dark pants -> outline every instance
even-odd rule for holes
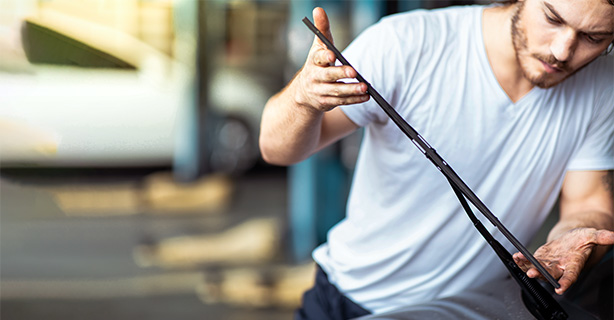
[[[350,319],[370,314],[370,312],[366,310],[345,296],[333,285],[329,282],[326,274],[319,265],[317,267],[315,282],[314,287],[304,293],[302,307],[297,310],[294,317],[295,320],[305,320],[309,319],[318,320],[341,320]]]

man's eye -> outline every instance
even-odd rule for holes
[[[547,21],[552,24],[558,24],[556,25],[560,24],[560,21],[557,19],[548,15],[547,13],[545,16]]]
[[[587,34],[585,34],[585,38],[590,42],[596,44],[602,43],[601,42],[605,40],[601,38],[597,38]]]

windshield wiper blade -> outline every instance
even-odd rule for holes
[[[524,271],[515,263],[511,254],[491,235],[480,221],[473,213],[461,191],[448,179],[451,186],[465,211],[475,227],[495,252],[513,277],[522,289],[523,299],[528,310],[539,320],[545,319],[552,320],[558,319],[562,320],[568,318],[567,314],[547,290],[539,284],[538,280],[528,277]]]
[[[528,277],[516,264],[508,251],[488,233],[484,227],[471,212],[465,198],[473,204],[538,270],[554,288],[560,288],[560,285],[538,260],[518,241],[454,171],[448,164],[427,142],[414,128],[410,126],[378,92],[354,68],[357,74],[356,79],[366,84],[368,93],[399,128],[414,144],[437,168],[446,177],[478,231],[482,234],[504,264],[510,273],[521,287],[524,294],[529,295],[530,299],[524,299],[526,304],[531,304],[532,301],[536,302],[531,307],[527,305],[532,314],[540,319],[539,315],[544,315],[546,319],[566,319],[567,315],[553,297],[534,279]],[[341,53],[306,16],[302,21],[335,55],[342,64],[353,68]],[[531,310],[534,308],[539,310]]]

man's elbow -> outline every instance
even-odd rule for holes
[[[295,159],[292,157],[288,156],[284,150],[279,150],[282,148],[272,146],[269,142],[264,139],[260,138],[259,142],[260,152],[263,160],[267,163],[272,165],[283,166],[289,166],[298,163],[303,159]]]
[[[269,151],[264,147],[261,144],[260,149],[261,155],[263,160],[267,163],[273,165],[281,166],[285,166],[289,165],[277,157],[276,157],[274,152]]]

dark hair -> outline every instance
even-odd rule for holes
[[[493,0],[492,2],[496,3],[507,4],[513,4],[518,2],[520,0]],[[609,4],[614,5],[614,0],[606,0]]]
[[[520,0],[492,0],[493,3],[498,3],[506,5],[511,5],[516,3]],[[604,53],[606,55],[614,51],[614,40],[613,40],[608,47]],[[614,5],[614,0],[606,0],[609,4]]]

